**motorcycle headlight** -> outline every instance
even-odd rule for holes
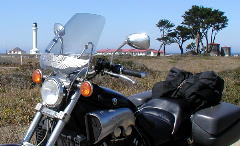
[[[63,84],[61,82],[54,78],[50,78],[46,79],[42,85],[41,92],[41,96],[43,101],[43,105],[44,104],[50,107],[54,107],[58,106],[61,102],[63,98]]]

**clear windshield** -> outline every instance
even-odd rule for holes
[[[98,15],[83,13],[78,13],[73,16],[66,24],[64,27],[65,31],[65,35],[61,39],[57,37],[54,38],[47,47],[46,50],[49,50],[49,53],[41,54],[40,60],[40,64],[41,68],[46,69],[50,69],[54,71],[59,72],[66,74],[73,72],[80,69],[88,64],[90,58],[90,54],[94,52],[101,34],[105,21],[104,17]],[[89,46],[86,50],[85,46],[90,43],[94,44]],[[93,50],[92,48],[93,45]]]

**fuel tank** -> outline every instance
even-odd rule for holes
[[[119,93],[113,90],[93,84],[93,92],[91,96],[89,97],[85,97],[81,96],[78,102],[73,111],[70,119],[65,129],[67,130],[74,131],[81,134],[87,134],[86,131],[85,118],[86,114],[96,112],[94,111],[107,110],[115,110],[121,108],[126,108],[133,112],[135,112],[136,108],[134,104],[126,97]]]
[[[120,93],[111,89],[104,87],[99,86],[95,84],[93,84],[93,92],[91,96],[86,98],[82,97],[80,98],[83,100],[97,104],[95,105],[100,107],[108,109],[123,108],[130,108],[130,109],[135,111],[136,110],[136,106],[126,97]]]

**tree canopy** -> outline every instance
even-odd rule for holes
[[[193,5],[191,9],[187,10],[183,16],[183,20],[182,24],[186,25],[190,30],[191,28],[192,38],[196,39],[200,39],[199,40],[198,42],[202,43],[202,47],[203,45],[203,40],[201,39],[205,38],[206,46],[205,44],[206,48],[205,52],[207,52],[207,53],[212,50],[209,50],[209,36],[210,38],[210,43],[214,43],[216,36],[220,30],[228,26],[228,20],[226,16],[224,16],[224,12],[220,11],[220,10]],[[196,46],[198,49],[199,44],[195,44],[198,46]]]
[[[177,43],[181,52],[182,55],[183,53],[183,44],[187,41],[191,39],[196,40],[194,45],[196,53],[200,53],[202,52],[207,53],[211,52],[211,48],[209,44],[214,43],[215,43],[216,37],[219,32],[228,25],[228,18],[223,14],[225,13],[217,9],[209,8],[206,7],[193,5],[192,7],[185,12],[183,16],[182,15],[183,19],[182,25],[180,25],[175,28],[174,27],[175,25],[168,20],[164,19],[160,19],[158,23],[156,25],[159,29],[160,33],[160,37],[156,39],[160,42],[160,46],[159,51],[163,45],[164,49],[164,55],[165,53],[165,46],[173,43]],[[193,47],[193,44],[188,47]],[[201,49],[200,47],[201,44]]]
[[[161,37],[157,38],[157,40],[161,42],[161,43],[158,53],[163,45],[164,49],[163,51],[165,56],[165,46],[172,43],[171,40],[168,35],[171,31],[172,33],[172,30],[175,25],[168,20],[166,19],[162,19],[155,25],[158,27],[161,34]]]
[[[191,37],[191,30],[185,26],[181,25],[180,25],[176,27],[173,31],[168,34],[168,35],[172,41],[172,42],[177,43],[181,52],[182,55],[183,53],[183,43],[190,39]]]

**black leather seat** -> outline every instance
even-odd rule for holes
[[[129,96],[128,99],[137,107],[141,106],[143,104],[152,98],[152,90],[148,90],[150,91],[145,91],[140,93]]]
[[[156,109],[163,110],[171,114],[174,118],[172,134],[175,134],[177,131],[181,123],[182,119],[186,117],[188,112],[186,104],[181,99],[163,98],[156,98],[158,99],[153,99],[148,102],[141,107],[141,110],[146,109]],[[164,117],[163,115],[162,117]]]
[[[155,98],[157,99],[152,99],[147,102],[140,107],[137,116],[136,120],[137,126],[138,126],[145,131],[152,140],[153,142],[152,146],[153,145],[159,145],[168,142],[173,137],[178,134],[178,130],[180,129],[181,125],[185,118],[190,118],[187,115],[185,103],[182,100],[169,98]]]

